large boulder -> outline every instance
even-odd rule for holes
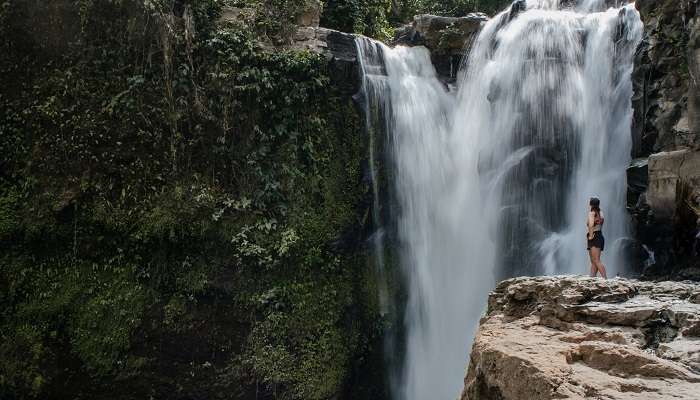
[[[521,277],[502,282],[490,295],[488,310],[482,320],[473,348],[461,400],[613,399],[697,399],[700,392],[700,285],[676,282],[643,282],[618,279],[607,280],[568,276],[554,277]]]
[[[422,45],[429,49],[431,53],[431,59],[438,73],[445,81],[452,82],[456,79],[456,75],[463,58],[469,46],[480,30],[482,26],[488,19],[485,14],[473,13],[463,17],[447,17],[424,14],[415,16],[413,22],[398,29],[395,36],[394,44],[399,45],[417,46]]]
[[[680,208],[684,207],[692,198],[693,192],[700,191],[700,153],[685,149],[676,151],[653,154],[649,159],[649,185],[647,191],[647,201],[657,220],[657,221],[670,220],[681,212]]]

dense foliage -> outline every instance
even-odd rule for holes
[[[350,97],[338,93],[329,82],[326,63],[320,56],[303,52],[265,51],[256,35],[279,38],[297,13],[291,1],[248,3],[265,10],[255,21],[255,30],[244,23],[217,27],[218,0],[184,1],[160,0],[4,0],[0,2],[0,38],[2,42],[0,112],[0,398],[248,398],[325,399],[354,383],[356,372],[377,376],[367,366],[382,332],[376,309],[373,282],[360,242],[366,213],[360,165],[365,151]],[[373,398],[360,385],[354,385],[353,395]]]
[[[367,152],[351,97],[330,81],[327,61],[317,54],[285,51],[272,47],[287,42],[298,17],[310,6],[308,0],[0,0],[0,221],[0,398],[238,398],[323,399],[341,395],[346,398],[383,398],[381,341],[384,323],[377,313],[375,279],[362,246],[368,223],[368,189],[360,169]],[[389,38],[394,27],[423,12],[457,16],[474,10],[492,12],[503,1],[449,0],[327,0],[321,22],[327,27]],[[224,3],[243,11],[236,22],[216,23]]]

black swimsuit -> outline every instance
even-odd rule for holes
[[[604,250],[605,240],[602,231],[595,231],[594,234],[593,239],[588,239],[588,234],[586,234],[587,236],[587,250],[589,250],[593,247],[598,248],[602,251]]]
[[[594,247],[599,248],[602,252],[604,249],[605,240],[602,231],[602,226],[604,223],[603,217],[598,213],[594,223],[595,223],[594,230],[596,227],[600,227],[600,229],[593,232],[593,239],[588,239],[588,233],[586,234],[587,242],[587,251]]]

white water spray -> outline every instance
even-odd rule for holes
[[[633,5],[604,10],[609,1],[583,0],[562,10],[559,0],[536,0],[518,3],[485,24],[476,41],[460,74],[458,93],[449,93],[436,75],[425,48],[388,47],[361,37],[356,40],[362,64],[366,110],[372,107],[382,108],[398,205],[396,225],[400,242],[402,267],[408,283],[408,301],[405,318],[406,352],[394,393],[401,400],[454,399],[460,391],[471,340],[489,292],[496,279],[517,275],[589,272],[584,236],[588,197],[599,196],[606,216],[605,234],[607,243],[603,259],[612,275],[623,270],[622,243],[627,234],[627,216],[624,208],[625,170],[631,155],[631,75],[633,54],[641,38],[642,24]]]

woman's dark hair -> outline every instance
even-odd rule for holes
[[[592,197],[589,202],[589,204],[591,208],[591,210],[597,213],[601,212],[600,211],[600,201],[598,198],[594,197]]]

